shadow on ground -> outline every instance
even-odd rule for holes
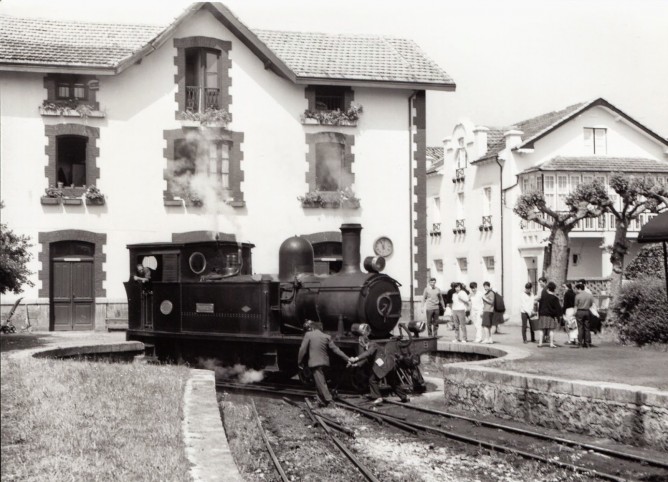
[[[5,352],[42,347],[48,344],[49,335],[42,334],[22,333],[6,334],[0,334],[0,352]]]

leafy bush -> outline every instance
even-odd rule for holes
[[[614,323],[617,328],[619,340],[622,344],[634,343],[640,346],[651,343],[668,343],[668,300],[666,294],[665,282],[657,278],[641,278],[623,285],[611,307]]]
[[[633,258],[624,271],[626,279],[636,279],[642,277],[648,277],[665,278],[665,271],[663,263],[663,249],[661,243],[652,243],[643,247],[635,258]]]
[[[360,117],[363,112],[363,107],[361,104],[351,103],[350,107],[345,112],[338,109],[331,111],[316,111],[306,110],[302,116],[302,119],[316,119],[320,124],[329,125],[344,125],[356,122]]]
[[[104,196],[101,192],[96,186],[92,185],[87,188],[87,189],[85,193],[86,200],[87,199],[91,201],[102,201],[104,200]]]
[[[51,186],[45,189],[45,194],[47,197],[54,198],[59,198],[63,196],[63,192],[62,189],[54,187],[55,186]]]

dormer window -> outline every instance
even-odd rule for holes
[[[194,112],[204,112],[207,108],[221,109],[220,94],[221,90],[219,84],[221,64],[220,63],[220,51],[206,48],[188,48],[186,51],[186,110]]]

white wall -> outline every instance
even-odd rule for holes
[[[388,258],[386,272],[402,282],[402,295],[408,298],[410,281],[409,173],[408,91],[355,88],[355,101],[365,106],[358,127],[303,126],[299,116],[307,107],[303,86],[297,86],[265,69],[262,62],[206,11],[201,11],[190,21],[179,27],[173,37],[208,36],[231,41],[231,131],[244,132],[242,169],[245,176],[241,186],[246,204],[245,208],[227,208],[210,214],[206,208],[167,208],[163,204],[165,158],[163,151],[166,147],[163,130],[181,128],[176,119],[174,47],[171,39],[156,51],[116,77],[101,76],[97,99],[107,118],[86,120],[91,126],[100,127],[98,166],[101,174],[97,185],[106,197],[106,206],[44,207],[39,202],[47,186],[44,124],[67,122],[72,118],[39,116],[38,108],[46,97],[42,75],[2,73],[1,112],[2,197],[6,205],[1,217],[12,229],[32,237],[34,257],[30,265],[36,286],[25,290],[24,297],[38,298],[37,233],[65,229],[80,229],[107,234],[104,286],[110,299],[124,299],[123,281],[128,279],[127,243],[169,241],[173,232],[212,230],[236,234],[238,239],[254,242],[254,271],[265,273],[278,272],[278,249],[283,240],[295,234],[337,230],[343,222],[362,222],[362,257],[373,254],[372,243],[381,234],[394,240],[395,253]],[[356,177],[353,189],[361,200],[361,209],[303,209],[296,197],[307,193],[306,132],[335,131],[355,135],[353,171]]]

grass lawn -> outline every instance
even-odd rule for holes
[[[662,390],[668,390],[668,371],[664,368],[668,366],[668,346],[664,345],[645,346],[641,348],[634,345],[618,345],[613,334],[595,335],[591,338],[596,347],[588,349],[573,348],[563,344],[566,340],[565,334],[560,333],[556,343],[561,346],[555,350],[548,347],[539,348],[534,344],[522,345],[533,352],[529,358],[509,361],[500,360],[487,365],[513,371],[551,376],[573,380],[584,380],[610,382],[652,387]]]
[[[1,368],[1,480],[6,481],[83,480],[87,481],[124,480],[191,481],[182,433],[183,394],[188,372],[186,367],[56,360],[31,358],[12,360],[3,356]]]

